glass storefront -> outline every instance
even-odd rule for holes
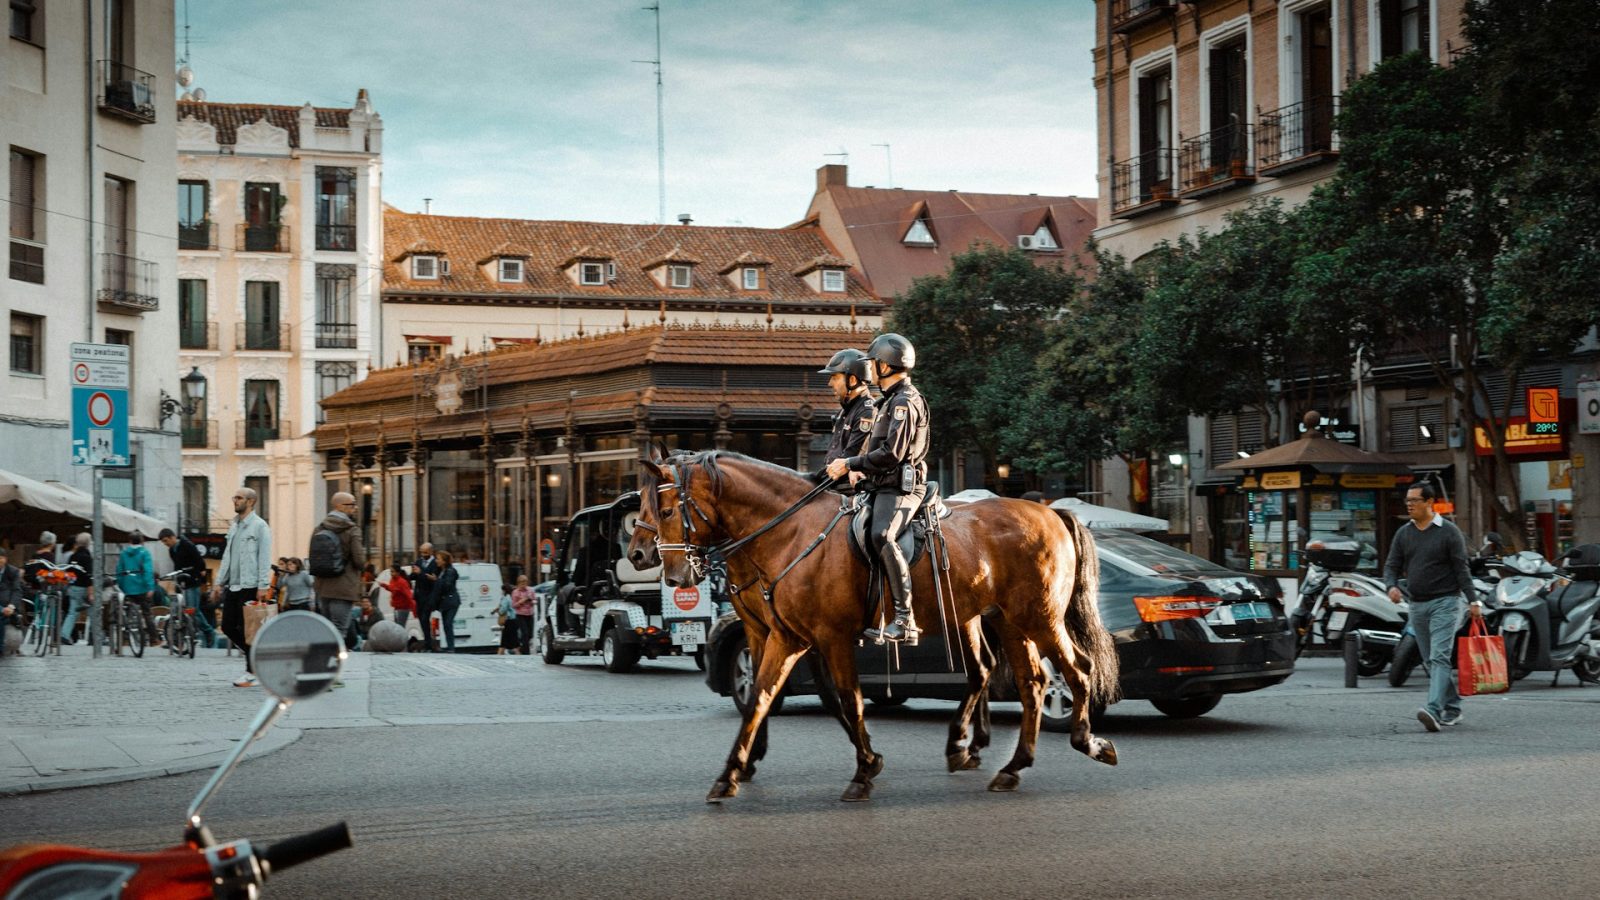
[[[429,525],[428,540],[438,549],[448,550],[459,560],[480,560],[486,558],[486,538],[484,526],[486,495],[485,474],[482,461],[475,459],[469,451],[439,451],[432,456],[427,476]]]

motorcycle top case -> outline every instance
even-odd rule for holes
[[[1574,581],[1600,581],[1600,544],[1584,544],[1573,548],[1567,555],[1566,567],[1572,574]]]
[[[1361,546],[1353,542],[1330,542],[1318,547],[1309,547],[1303,552],[1309,562],[1327,569],[1337,571],[1353,571],[1359,567]]]

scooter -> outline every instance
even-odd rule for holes
[[[260,848],[243,839],[218,844],[200,816],[205,806],[248,749],[295,703],[331,688],[346,658],[342,638],[326,619],[305,611],[290,611],[274,617],[260,629],[251,648],[253,668],[270,696],[257,715],[245,740],[239,743],[192,802],[186,814],[182,845],[154,852],[130,853],[58,845],[26,844],[0,851],[0,897],[11,900],[76,897],[161,898],[165,900],[212,898],[254,898],[271,874],[353,845],[348,828],[344,822]]]
[[[1361,638],[1357,673],[1367,677],[1379,674],[1390,662],[1405,626],[1408,610],[1405,605],[1391,603],[1381,581],[1355,572],[1359,564],[1361,545],[1353,541],[1327,541],[1319,539],[1304,543],[1307,573],[1300,590],[1300,601],[1289,619],[1296,638],[1296,659],[1316,638],[1326,645],[1336,645],[1352,632],[1358,632]]]
[[[1600,684],[1600,543],[1577,546],[1559,559],[1561,574],[1537,591],[1522,593],[1515,601],[1494,612],[1503,639],[1511,678],[1519,680],[1536,671],[1552,671],[1558,680],[1560,672],[1570,667],[1582,682]]]

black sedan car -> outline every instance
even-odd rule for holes
[[[1099,606],[1104,625],[1114,636],[1120,659],[1122,698],[1148,700],[1164,714],[1182,719],[1203,715],[1216,707],[1225,694],[1252,691],[1282,682],[1293,673],[1294,643],[1277,584],[1270,579],[1230,570],[1147,538],[1118,530],[1094,532],[1101,568]],[[878,705],[896,705],[910,698],[958,700],[965,695],[965,679],[956,653],[956,671],[952,671],[936,623],[925,623],[920,645],[901,648],[897,658],[884,647],[867,643],[858,651],[857,660],[864,695]],[[714,627],[707,646],[707,684],[745,709],[754,690],[754,670],[741,621],[728,613]],[[1055,731],[1068,731],[1072,701],[1063,678],[1044,660],[1048,680],[1044,708],[1044,728]],[[1018,700],[1012,675],[1002,655],[989,682],[991,700]],[[780,707],[784,696],[818,693],[809,665],[797,664],[775,706]],[[998,649],[992,626],[987,624],[989,646]]]

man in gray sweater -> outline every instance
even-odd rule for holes
[[[1464,538],[1458,528],[1434,512],[1435,489],[1429,483],[1410,487],[1405,498],[1409,521],[1395,533],[1383,575],[1390,599],[1397,604],[1404,599],[1397,582],[1404,576],[1410,592],[1410,623],[1422,658],[1429,664],[1429,691],[1425,705],[1416,716],[1428,732],[1438,732],[1441,726],[1454,726],[1461,721],[1461,703],[1451,662],[1452,648],[1473,591]],[[1481,616],[1481,608],[1475,601],[1470,607],[1472,616]]]

